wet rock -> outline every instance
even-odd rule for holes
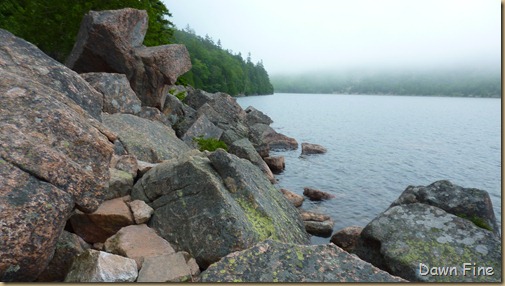
[[[155,256],[175,253],[174,249],[168,242],[158,235],[157,235],[155,231],[144,224],[139,225],[132,225],[121,228],[117,233],[106,240],[104,246],[106,251],[115,254],[127,257],[135,260],[139,270],[142,266],[145,258]]]
[[[280,189],[284,196],[289,201],[296,207],[300,207],[303,203],[304,199],[303,196],[301,196],[290,191],[285,189]],[[302,219],[303,221],[303,218]]]
[[[378,216],[363,229],[360,236],[360,242],[353,251],[357,255],[364,260],[370,262],[380,268],[411,281],[434,282],[497,282],[501,280],[502,273],[501,240],[492,232],[478,227],[471,222],[448,213],[441,209],[433,206],[417,203],[394,206]],[[458,275],[422,275],[420,263],[432,267],[455,267]],[[494,275],[473,275],[468,271],[464,275],[463,263],[468,263],[483,267],[492,267]]]
[[[271,240],[266,240],[246,250],[232,253],[228,255],[202,273],[201,282],[282,282],[286,283],[313,282],[407,282],[403,279],[391,275],[356,257],[344,251],[332,244],[322,245],[298,245],[278,242]]]
[[[64,282],[71,282],[75,283],[84,282],[134,282],[138,275],[135,260],[128,258],[100,251],[89,249],[76,257]]]
[[[318,201],[331,199],[335,197],[334,195],[315,189],[309,187],[305,187],[304,190],[303,194],[313,201]]]
[[[175,157],[179,154],[191,150],[188,146],[176,136],[174,131],[169,127],[158,122],[152,121],[128,114],[118,114],[108,115],[104,114],[103,119],[104,125],[116,132],[128,153],[136,156],[138,160],[155,163],[170,159]]]
[[[316,144],[305,143],[301,143],[302,151],[302,155],[318,154],[322,154],[327,152],[326,148],[323,147],[323,146]]]
[[[132,175],[126,172],[119,170],[110,168],[110,176],[109,189],[105,196],[105,200],[109,200],[129,195],[133,187],[133,179]]]
[[[147,223],[151,217],[154,212],[154,210],[148,205],[143,201],[139,200],[135,200],[127,203],[131,210],[136,224],[140,224]]]
[[[496,235],[500,236],[500,230],[497,224],[492,204],[489,195],[486,191],[473,188],[464,188],[453,184],[446,180],[442,180],[433,183],[427,186],[410,186],[402,193],[400,197],[391,204],[391,206],[414,203],[422,203],[440,208],[451,214],[470,220],[476,225],[485,229],[493,231]]]
[[[60,282],[64,280],[75,257],[86,250],[92,247],[78,236],[72,233],[65,231],[64,230],[58,239],[56,246],[54,255],[48,266],[38,277],[36,281],[39,282]]]
[[[338,231],[331,237],[330,241],[339,247],[348,252],[352,252],[358,243],[361,232],[364,227],[352,226],[351,227],[347,227]]]
[[[108,201],[104,201],[95,212],[87,214],[77,211],[70,217],[70,222],[74,231],[88,243],[103,242],[109,237],[113,235],[121,229],[122,227],[134,224],[133,217],[129,208],[126,204],[123,198],[117,198]]]
[[[244,138],[233,142],[229,147],[228,152],[237,156],[240,158],[247,159],[259,168],[267,177],[274,184],[276,180],[270,168],[257,152],[251,142],[246,138]]]
[[[192,277],[191,269],[187,264],[184,255],[181,252],[177,253],[154,256],[146,257],[138,277],[137,282],[182,282],[191,281]]]
[[[272,173],[277,174],[281,173],[285,168],[285,161],[284,156],[274,156],[270,157],[267,157],[263,158],[263,159],[268,166],[272,172]]]
[[[86,80],[89,84],[103,95],[103,107],[102,111],[110,114],[117,113],[124,113],[135,114],[141,112],[141,102],[131,87],[126,75],[117,73],[84,73],[79,75]]]
[[[132,198],[145,200],[155,211],[149,225],[159,232],[162,237],[193,256],[201,268],[205,268],[230,252],[247,248],[260,241],[269,237],[279,240],[303,244],[308,242],[308,237],[296,210],[268,180],[258,168],[248,161],[218,149],[207,156],[195,150],[176,159],[163,162],[152,169],[137,182],[132,193]]]

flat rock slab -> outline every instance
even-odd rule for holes
[[[230,254],[208,268],[201,276],[201,282],[281,282],[288,283],[307,282],[407,282],[403,279],[391,275],[356,257],[344,251],[332,244],[305,246],[278,242],[270,240],[266,240],[246,250]]]
[[[188,146],[176,136],[174,131],[169,127],[159,122],[148,120],[129,114],[115,114],[111,115],[103,114],[103,124],[118,134],[120,139],[128,153],[135,155],[138,160],[144,161],[152,163],[156,163],[174,158],[180,154],[191,150]]]

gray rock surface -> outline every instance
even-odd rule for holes
[[[401,278],[393,276],[354,256],[344,251],[332,244],[324,245],[313,245],[307,246],[276,242],[272,240],[266,240],[246,250],[232,253],[209,267],[201,276],[201,282],[282,282],[286,283],[309,282],[407,282]]]
[[[400,197],[391,204],[391,206],[414,203],[422,203],[440,208],[451,214],[467,219],[473,222],[478,226],[492,231],[499,236],[500,232],[495,216],[491,200],[487,191],[471,188],[464,188],[453,184],[449,181],[445,180],[441,180],[433,183],[427,186],[410,186],[402,193]]]
[[[231,252],[247,248],[264,239],[271,237],[278,240],[303,244],[308,242],[308,236],[295,208],[273,186],[258,168],[248,161],[219,150],[209,154],[209,158],[195,150],[179,158],[161,163],[149,171],[136,183],[131,198],[145,200],[155,211],[150,221],[150,225],[179,250],[187,251],[195,258],[201,268],[205,268]]]
[[[269,125],[273,123],[273,120],[268,116],[262,112],[251,106],[250,106],[245,109],[246,115],[246,123],[249,127],[257,123],[261,123],[264,124]]]
[[[110,173],[109,189],[105,195],[105,200],[108,200],[125,196],[129,195],[133,187],[133,178],[131,174],[124,171],[119,170],[111,168]]]
[[[249,127],[250,132],[248,137],[257,149],[263,147],[261,146],[267,145],[269,150],[275,151],[292,150],[296,150],[298,147],[298,143],[295,139],[282,134],[277,132],[272,128],[268,125],[262,123],[258,123]]]
[[[120,139],[128,153],[135,155],[138,160],[155,163],[174,158],[179,154],[191,150],[188,146],[176,136],[174,131],[169,127],[158,122],[152,121],[128,114],[115,114],[111,115],[103,114],[103,124],[118,134]]]
[[[251,142],[246,138],[238,140],[234,141],[229,147],[228,152],[237,156],[240,158],[248,160],[258,167],[267,177],[272,183],[277,182],[272,172],[269,167],[266,163],[261,157],[255,149]]]
[[[222,136],[223,130],[217,127],[204,115],[199,116],[198,118],[184,134],[181,138],[187,145],[193,148],[198,148],[198,144],[193,140],[196,137],[202,137],[206,139],[213,138],[217,140]]]
[[[411,281],[436,282],[501,282],[502,271],[501,242],[499,238],[490,231],[481,228],[469,221],[450,214],[439,208],[424,204],[416,203],[394,206],[378,216],[363,229],[360,241],[353,252],[366,261],[370,262],[380,268]],[[455,275],[422,275],[421,263],[430,267],[456,267]],[[463,263],[475,264],[480,267],[493,267],[493,275],[475,275],[471,272],[464,272]]]
[[[146,282],[184,282],[191,281],[192,275],[191,268],[187,264],[184,256],[180,251],[179,253],[167,254],[155,256],[152,256],[145,258],[142,268],[139,272],[137,282],[143,283]]]
[[[138,275],[137,267],[135,261],[136,260],[104,252],[90,249],[77,256],[73,262],[70,270],[66,277],[64,282],[71,282],[75,283],[86,282],[134,282]]]

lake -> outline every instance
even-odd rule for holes
[[[303,188],[307,186],[334,194],[334,199],[321,202],[305,201],[301,208],[330,215],[335,223],[334,232],[351,225],[364,226],[388,207],[410,185],[428,185],[442,178],[462,187],[483,189],[489,192],[498,221],[501,226],[501,99],[405,96],[314,94],[275,94],[268,96],[237,97],[237,101],[243,108],[253,106],[271,117],[274,122],[271,126],[279,132],[296,139],[300,143],[305,142],[323,145],[329,151],[325,154],[300,157],[301,145],[297,151],[271,152],[271,155],[283,155],[286,161],[286,170],[278,176],[278,187],[303,195]],[[312,237],[313,244],[327,243],[329,238]]]

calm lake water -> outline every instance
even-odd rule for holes
[[[243,108],[253,106],[271,117],[274,122],[271,126],[279,132],[294,138],[300,143],[305,142],[323,145],[329,151],[325,154],[300,157],[301,147],[296,151],[276,152],[271,154],[285,156],[286,170],[278,176],[278,186],[303,195],[303,188],[307,186],[334,194],[336,198],[322,202],[305,201],[302,208],[330,215],[335,222],[334,232],[351,225],[364,226],[385,209],[410,185],[428,185],[435,181],[445,179],[463,187],[484,189],[490,193],[495,213],[501,225],[501,99],[400,96],[347,95],[287,94],[276,94],[268,96],[241,97],[236,100]],[[313,237],[312,243],[327,243],[329,239]]]

